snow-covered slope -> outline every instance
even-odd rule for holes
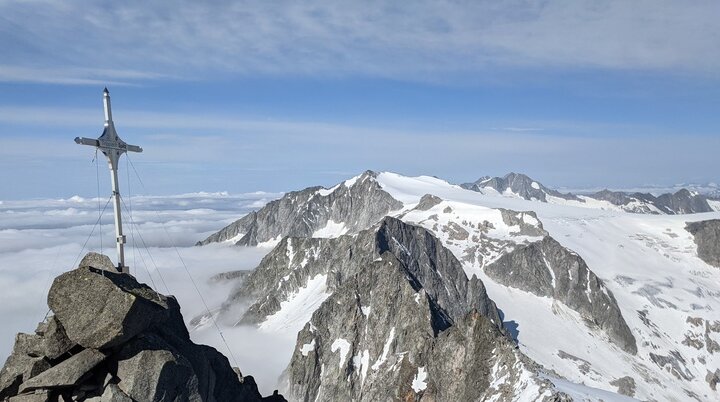
[[[712,400],[720,395],[706,383],[706,375],[720,367],[720,354],[714,350],[720,336],[716,329],[720,323],[720,270],[700,260],[691,234],[685,230],[686,222],[720,217],[718,213],[667,216],[641,215],[555,204],[530,202],[520,198],[470,192],[437,179],[425,177],[409,178],[391,173],[383,173],[377,178],[383,189],[404,203],[406,209],[411,209],[426,194],[433,194],[455,205],[453,221],[487,221],[489,212],[483,208],[501,208],[519,211],[533,210],[547,232],[563,245],[578,253],[612,292],[638,343],[638,354],[634,356],[623,352],[586,327],[581,317],[561,303],[501,285],[486,275],[478,262],[465,261],[467,275],[478,275],[487,286],[489,295],[503,312],[505,322],[517,329],[517,337],[522,350],[530,357],[572,381],[604,389],[617,389],[611,382],[630,376],[636,384],[636,398],[680,401],[695,397],[700,400]],[[432,230],[462,259],[471,241],[460,242],[412,212],[406,217]],[[500,227],[502,221],[496,219],[494,223]]]
[[[411,178],[392,173],[368,174],[372,190],[391,206],[387,213],[427,229],[459,259],[467,276],[480,279],[503,316],[504,325],[520,345],[520,351],[547,369],[548,379],[559,378],[557,388],[592,393],[593,389],[624,393],[643,400],[718,400],[720,393],[712,388],[720,366],[720,270],[700,260],[692,235],[685,229],[687,222],[720,218],[720,212],[685,215],[651,215],[631,214],[615,208],[588,208],[588,203],[547,196],[549,202],[541,203],[493,191],[473,191],[427,176]],[[296,330],[310,318],[313,308],[328,302],[338,279],[318,270],[303,276],[278,272],[272,283],[263,283],[262,289],[272,289],[270,302],[252,318],[265,330]],[[353,211],[344,211],[322,227],[308,232],[323,237],[335,237],[345,232],[338,222],[355,223],[347,218]],[[303,269],[316,255],[295,254],[295,239],[279,243],[284,257]],[[627,345],[627,334],[618,336],[609,323],[626,326],[637,351]],[[340,189],[354,187],[346,182],[319,195],[326,198]],[[559,242],[559,249],[535,246],[549,239]],[[348,254],[333,255],[336,267],[342,265]],[[298,308],[297,300],[308,300],[311,308]],[[601,311],[603,306],[618,313],[609,316]],[[304,351],[322,346],[308,344]],[[319,245],[329,240],[311,239]],[[609,400],[597,394],[592,398]],[[520,275],[514,268],[525,268]],[[359,202],[348,202],[355,208]],[[552,249],[558,256],[548,254]]]

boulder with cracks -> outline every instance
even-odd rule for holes
[[[184,324],[179,305],[173,297],[161,295],[146,285],[139,283],[131,275],[114,272],[108,258],[92,254],[83,260],[80,267],[56,277],[48,295],[48,303],[54,314],[38,326],[35,334],[18,334],[13,351],[0,372],[0,400],[16,402],[25,401],[170,401],[242,401],[285,400],[280,395],[262,398],[252,377],[239,375],[239,370],[232,368],[227,359],[214,348],[193,343]]]

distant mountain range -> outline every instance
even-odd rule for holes
[[[215,314],[220,322],[254,326],[267,334],[297,333],[295,348],[282,377],[281,391],[291,400],[532,400],[555,401],[578,400],[719,400],[720,371],[720,247],[720,212],[712,212],[712,201],[687,190],[659,196],[604,191],[591,196],[563,194],[519,173],[457,186],[432,176],[407,177],[392,173],[368,171],[328,189],[319,186],[291,192],[227,226],[198,244],[220,243],[260,247],[269,252],[254,271],[219,276],[216,280],[235,289]],[[212,321],[203,316],[193,319],[194,330],[200,331]]]
[[[615,191],[605,190],[583,195],[575,195],[571,193],[564,193],[548,188],[539,182],[523,174],[510,173],[502,177],[483,177],[474,182],[461,184],[463,188],[480,192],[492,190],[507,196],[514,196],[533,201],[556,203],[581,203],[591,207],[606,209],[619,209],[627,212],[653,214],[684,214],[710,212],[720,209],[720,202],[709,196],[685,189],[680,189],[673,193],[667,193],[656,196],[649,193]]]

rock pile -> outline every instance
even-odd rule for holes
[[[173,297],[161,295],[146,285],[138,283],[131,275],[117,273],[107,257],[92,253],[84,258],[79,268],[56,277],[48,295],[48,304],[54,314],[38,326],[34,334],[18,334],[12,353],[0,372],[0,400],[16,402],[77,401],[115,402],[146,401],[285,401],[278,395],[262,398],[252,377],[242,375],[238,369],[231,367],[226,357],[210,346],[193,344],[184,324],[179,305]]]

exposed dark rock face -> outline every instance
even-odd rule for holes
[[[635,395],[636,385],[634,378],[629,376],[625,376],[610,382],[611,385],[618,387],[617,392],[622,395],[633,397]]]
[[[213,348],[191,342],[176,299],[161,295],[145,285],[138,283],[132,276],[93,267],[107,268],[105,259],[94,256],[84,259],[81,268],[60,275],[53,283],[47,300],[55,315],[39,325],[35,334],[18,334],[13,352],[0,373],[0,400],[21,401],[251,401],[264,400],[259,393],[252,377],[244,377],[232,369],[227,359]]]
[[[483,177],[474,182],[461,184],[461,187],[475,191],[479,191],[484,188],[491,188],[500,193],[502,193],[508,190],[527,200],[537,200],[543,202],[547,202],[547,195],[570,200],[583,201],[573,194],[564,194],[552,189],[546,187],[540,183],[523,174],[514,173],[510,173],[502,177]]]
[[[416,205],[414,209],[426,211],[437,205],[442,202],[442,199],[438,197],[431,194],[425,194],[420,200],[418,204]]]
[[[711,389],[714,391],[717,389],[717,384],[720,383],[720,369],[717,369],[713,372],[712,372],[708,370],[705,379],[708,383]]]
[[[486,294],[482,282],[476,278],[468,280],[456,258],[428,230],[386,217],[377,227],[359,234],[332,239],[292,239],[294,254],[304,255],[303,246],[310,246],[324,257],[332,248],[346,260],[334,258],[308,261],[301,269],[310,270],[303,276],[311,276],[318,272],[327,272],[332,293],[320,306],[299,334],[294,355],[283,376],[283,392],[293,400],[318,401],[354,400],[485,400],[495,396],[502,400],[509,400],[520,392],[527,391],[540,399],[562,396],[553,391],[551,384],[534,376],[528,363],[502,328],[496,307]],[[288,268],[286,246],[281,243],[271,257],[258,268],[279,275]],[[522,374],[531,377],[525,384],[518,381]],[[278,287],[272,279],[267,287]],[[505,375],[504,381],[494,381]],[[263,315],[253,314],[254,320]]]
[[[694,236],[694,240],[698,247],[698,256],[704,261],[709,264],[720,268],[720,219],[708,220],[688,223],[686,229]]]
[[[474,308],[501,327],[501,321],[494,303],[488,298],[483,284],[478,278],[468,279],[459,261],[427,230],[387,216],[375,227],[353,236],[347,235],[333,239],[301,238],[285,238],[262,260],[260,264],[231,296],[219,316],[226,322],[238,322],[242,324],[254,324],[260,322],[280,309],[281,302],[307,284],[309,280],[319,276],[325,281],[328,294],[337,291],[349,278],[366,271],[387,251],[403,264],[407,280],[417,290],[422,289],[431,299],[435,310],[434,323],[436,332],[442,330]],[[250,301],[250,308],[240,317],[233,316],[234,306],[245,301]]]
[[[682,189],[674,193],[667,193],[656,197],[648,193],[630,193],[605,190],[589,195],[592,198],[607,201],[613,204],[621,207],[628,212],[656,214],[660,213],[669,214],[684,214],[708,212],[713,212],[712,208],[708,203],[706,197],[700,194],[692,193],[686,189]]]
[[[279,311],[283,302],[313,280],[321,279],[327,295],[298,335],[296,349],[283,377],[283,391],[291,400],[320,401],[353,400],[485,400],[496,396],[500,400],[509,400],[524,391],[533,400],[567,400],[566,396],[555,391],[550,383],[535,376],[537,368],[522,355],[504,330],[495,304],[488,298],[483,284],[478,278],[468,279],[459,261],[429,231],[394,218],[387,217],[370,229],[332,239],[306,238],[285,238],[265,258],[252,274],[245,279],[226,305],[223,313],[230,322],[257,324]],[[232,317],[233,306],[244,301],[251,306],[241,317]]]
[[[714,211],[707,201],[706,197],[700,194],[692,193],[686,189],[682,189],[672,194],[668,193],[657,196],[655,204],[661,210],[668,214],[686,214],[708,212]]]
[[[525,211],[521,212],[500,208],[499,210],[502,216],[503,222],[509,226],[517,226],[520,230],[512,235],[519,236],[545,236],[549,234],[545,231],[542,224],[537,217],[536,213],[532,211]],[[528,223],[528,216],[532,219],[531,223]]]
[[[484,268],[486,274],[503,285],[521,289],[543,297],[551,297],[560,301],[606,332],[611,340],[627,352],[633,354],[637,353],[636,341],[624,319],[613,295],[589,268],[581,257],[561,245],[550,236],[546,236],[541,241],[519,246]]]
[[[236,245],[253,245],[287,236],[296,237],[312,237],[313,233],[326,227],[328,223],[345,226],[346,233],[356,233],[373,225],[390,212],[401,208],[402,204],[382,189],[375,179],[377,174],[368,170],[351,183],[344,182],[329,190],[319,187],[313,187],[300,191],[288,193],[280,199],[271,202],[258,211],[249,214],[197,244],[202,245],[237,238]]]

